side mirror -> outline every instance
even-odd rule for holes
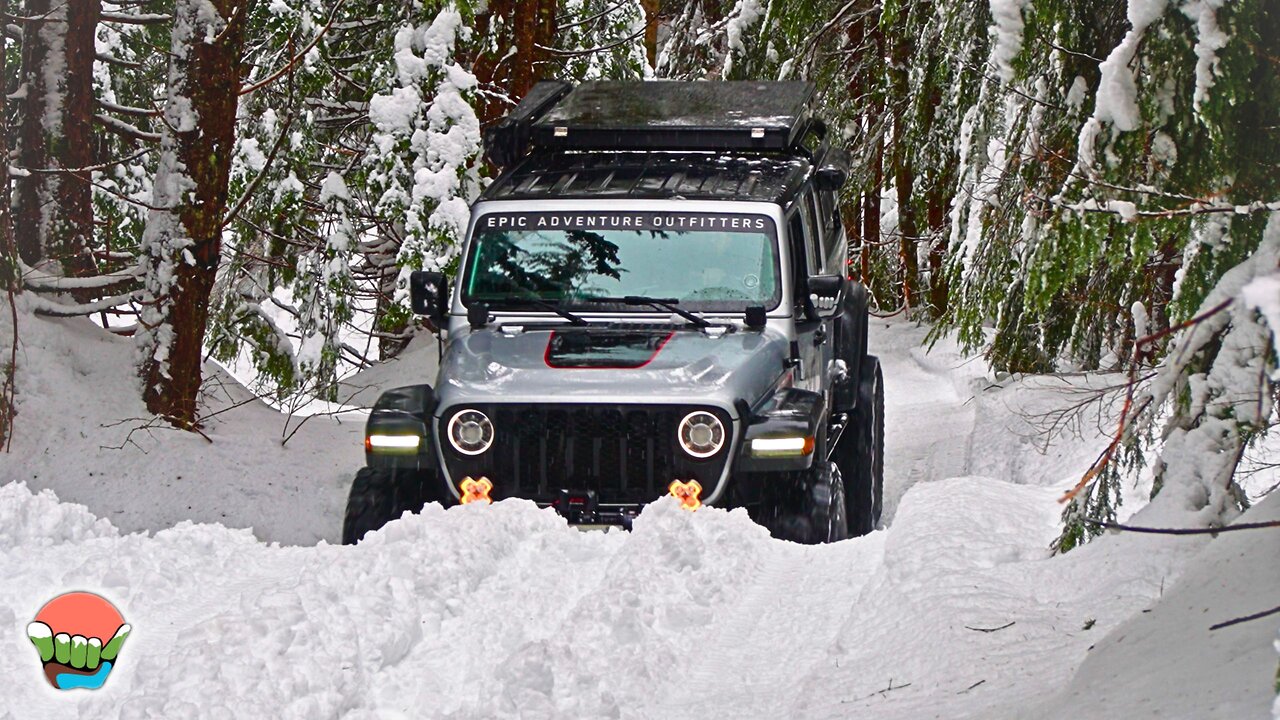
[[[816,178],[816,183],[819,189],[834,192],[839,191],[848,180],[848,171],[842,168],[834,165],[829,165],[821,168],[817,171]]]
[[[832,148],[825,158],[822,165],[816,173],[816,183],[819,189],[835,192],[840,190],[849,179],[851,162],[848,152],[839,148]]]
[[[415,271],[410,274],[409,283],[412,310],[416,314],[426,316],[437,328],[441,328],[448,313],[449,295],[447,281],[443,273],[430,271]]]
[[[808,282],[811,303],[821,317],[831,317],[838,313],[840,308],[843,303],[846,280],[842,275],[821,275],[809,277]]]

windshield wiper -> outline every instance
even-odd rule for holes
[[[655,298],[644,296],[626,296],[622,297],[593,297],[581,298],[585,301],[606,304],[617,304],[631,306],[647,306],[671,312],[685,319],[699,328],[706,328],[721,324],[711,322],[689,311],[677,307],[679,300],[672,298]]]
[[[526,303],[549,311],[555,313],[568,321],[573,325],[578,326],[585,326],[590,324],[587,320],[555,304],[533,297],[526,297],[518,296],[516,297],[506,298],[500,301],[503,305],[510,305]]]

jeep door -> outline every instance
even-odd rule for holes
[[[831,319],[822,317],[808,289],[808,278],[812,276],[844,273],[844,263],[840,262],[838,248],[824,246],[832,244],[824,242],[820,212],[812,187],[807,185],[799,194],[788,210],[786,217],[789,247],[792,259],[795,328],[798,358],[795,380],[797,386],[816,392],[823,392],[826,388],[824,375],[834,357],[833,328]]]

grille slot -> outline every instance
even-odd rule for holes
[[[443,455],[450,478],[456,484],[463,476],[487,476],[495,483],[494,498],[516,497],[551,503],[562,490],[595,492],[601,504],[647,503],[665,494],[670,481],[696,479],[704,487],[704,496],[710,495],[718,484],[730,452],[730,442],[714,456],[701,461],[686,454],[677,441],[677,425],[687,413],[700,409],[718,416],[732,435],[732,421],[722,409],[702,406],[585,404],[543,405],[519,404],[483,404],[454,407],[445,413],[441,421],[441,438],[449,419],[457,412],[470,407],[486,413],[495,422],[495,444],[488,452],[474,458],[455,452],[446,439],[442,444]]]

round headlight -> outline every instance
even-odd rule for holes
[[[708,458],[714,455],[723,447],[726,437],[724,425],[718,417],[711,413],[703,411],[697,411],[687,414],[678,426],[678,439],[683,449],[690,455],[697,458]]]
[[[448,438],[453,448],[464,455],[479,455],[485,452],[492,446],[495,435],[495,429],[489,418],[483,413],[477,410],[464,410],[455,414],[448,423],[447,432]]]

